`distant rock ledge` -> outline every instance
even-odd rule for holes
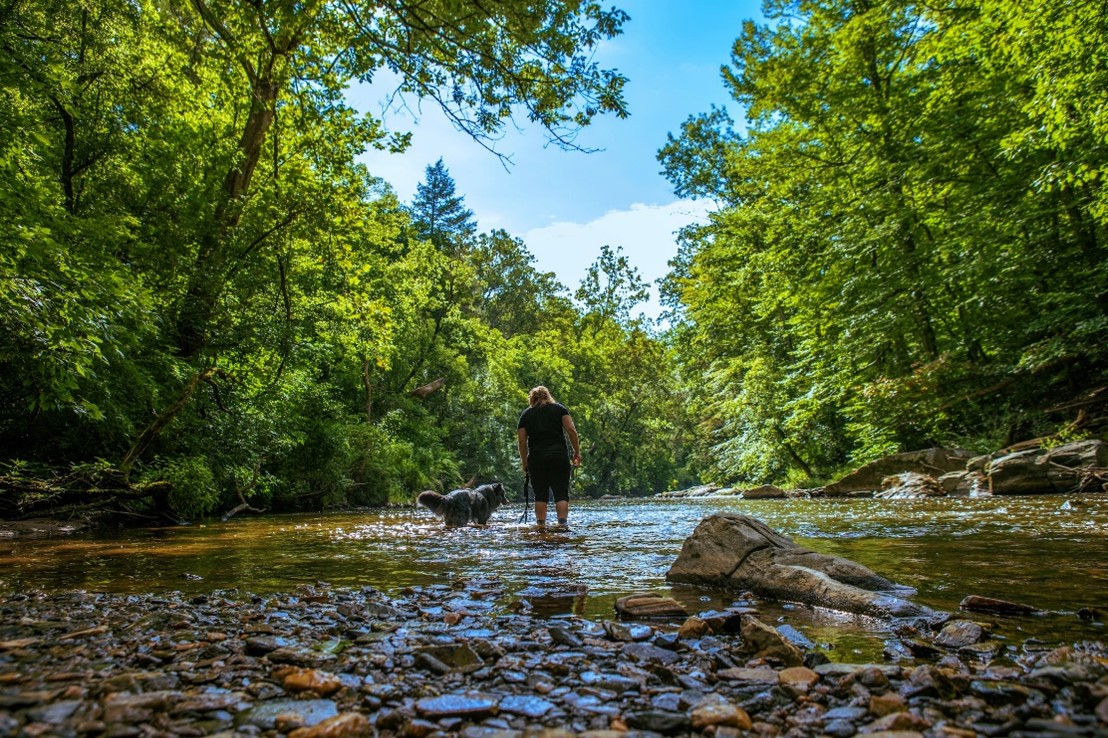
[[[656,497],[667,499],[734,497],[745,499],[863,498],[909,499],[926,497],[1098,493],[1108,492],[1108,443],[1099,439],[1089,439],[1056,446],[1006,449],[985,455],[976,455],[960,449],[933,448],[891,455],[866,464],[825,487],[786,490],[771,485],[743,488],[702,485],[686,489],[659,493]]]

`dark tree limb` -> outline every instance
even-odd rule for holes
[[[223,373],[215,367],[210,367],[193,376],[186,384],[177,400],[160,414],[142,433],[124,456],[119,467],[126,480],[135,462],[161,432],[186,405],[200,383],[208,380],[214,375]]]
[[[445,377],[441,377],[429,383],[416,388],[411,391],[410,394],[421,399],[425,399],[432,394],[444,386],[446,379]]]
[[[266,509],[255,508],[248,503],[245,498],[245,494],[253,489],[256,485],[259,479],[262,460],[259,459],[254,468],[250,482],[243,487],[236,483],[235,488],[236,494],[239,500],[240,504],[225,513],[222,517],[222,521],[226,522],[232,517],[243,511],[258,513],[264,513]]]

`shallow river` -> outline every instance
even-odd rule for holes
[[[573,502],[570,533],[541,534],[518,522],[520,505],[500,509],[487,529],[446,530],[428,511],[412,509],[312,515],[249,517],[186,527],[86,533],[47,539],[0,540],[0,595],[29,590],[79,589],[128,593],[179,591],[199,594],[232,587],[263,595],[321,581],[336,586],[370,586],[387,592],[409,585],[446,585],[463,578],[496,578],[505,586],[504,608],[524,603],[543,615],[571,613],[594,619],[612,618],[615,598],[637,591],[654,591],[676,597],[693,612],[732,604],[736,595],[668,585],[663,575],[698,522],[713,511],[728,510],[755,516],[807,548],[852,559],[897,582],[917,588],[916,601],[940,610],[955,610],[965,595],[976,594],[1021,602],[1056,614],[998,621],[997,631],[1015,645],[1036,637],[1050,642],[1108,638],[1102,622],[1082,622],[1075,614],[1080,607],[1094,607],[1108,619],[1108,495],[925,500],[751,501],[728,499],[593,501]],[[793,625],[840,658],[879,657],[884,631],[879,623],[788,606],[763,608],[764,617]]]

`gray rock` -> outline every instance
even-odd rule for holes
[[[669,735],[686,732],[691,729],[691,720],[686,714],[655,710],[644,710],[646,711],[630,712],[625,717],[628,727]]]
[[[722,511],[705,518],[685,541],[678,557],[665,576],[669,581],[728,588],[741,591],[751,591],[766,598],[810,604],[843,611],[880,617],[920,617],[935,615],[930,609],[904,599],[899,595],[913,592],[878,575],[864,566],[840,557],[825,555],[803,548],[752,517]]]
[[[621,619],[630,620],[653,619],[675,619],[687,617],[687,613],[683,606],[672,598],[653,592],[644,592],[625,596],[618,599],[615,604],[615,608]]]
[[[631,678],[616,674],[609,674],[587,671],[580,674],[580,679],[585,685],[619,694],[631,690],[636,690],[641,686],[639,682]]]
[[[849,738],[855,735],[857,731],[855,724],[847,720],[839,719],[834,719],[824,723],[823,732],[827,735],[833,736],[833,738]]]
[[[741,492],[742,499],[784,499],[788,496],[785,490],[772,485],[763,485],[755,488],[746,489]]]
[[[652,663],[673,664],[680,660],[679,655],[673,651],[645,643],[630,643],[623,647],[621,652],[624,658],[634,663]]]
[[[961,610],[983,612],[1010,616],[1043,614],[1042,611],[1028,605],[994,598],[973,595],[969,595],[962,600],[959,606]]]
[[[772,663],[777,663],[787,667],[798,666],[804,662],[804,654],[795,646],[789,642],[775,629],[751,615],[747,615],[743,617],[742,639],[740,652],[751,657],[764,659]]]
[[[957,449],[932,448],[923,450],[901,453],[882,458],[863,466],[834,483],[823,487],[823,495],[830,497],[849,496],[860,493],[874,493],[882,488],[882,480],[891,475],[895,475],[905,472],[913,472],[935,476],[939,476],[948,472],[963,471],[972,457],[969,452]]]
[[[812,670],[821,676],[840,677],[872,669],[880,671],[890,678],[900,678],[902,671],[901,667],[895,665],[873,664],[854,664],[838,662],[832,662],[818,665]]]
[[[843,706],[829,709],[823,716],[823,720],[843,720],[852,722],[856,722],[865,719],[868,713],[865,707],[851,706]]]
[[[971,621],[963,620],[955,620],[946,625],[934,640],[935,644],[945,648],[955,649],[975,644],[981,641],[985,633],[981,626]]]
[[[582,640],[575,634],[566,627],[558,625],[559,626],[553,626],[548,629],[554,643],[567,646],[571,648],[579,648],[584,645]]]
[[[882,480],[882,487],[880,491],[875,493],[875,497],[885,499],[915,499],[946,496],[946,490],[932,476],[915,472],[902,472],[897,474],[888,476]]]
[[[1087,486],[1091,489],[1100,490],[1100,482],[1085,473],[1091,469],[1108,467],[1108,444],[1098,439],[1092,439],[1063,445],[1049,449],[1035,449],[1020,451],[993,459],[987,468],[990,491],[996,495],[1015,495],[1070,492],[1082,491]]]
[[[471,719],[479,719],[493,714],[498,706],[497,700],[491,696],[473,692],[459,694],[449,694],[418,700],[415,704],[415,708],[419,714],[425,717],[436,719],[447,717],[463,717]]]
[[[307,727],[315,725],[327,719],[338,715],[337,705],[331,700],[298,700],[284,699],[264,702],[256,705],[236,715],[234,722],[236,728],[252,726],[266,730],[274,730],[277,716],[288,714],[296,715],[300,725]]]
[[[556,706],[551,702],[540,697],[528,695],[510,695],[501,700],[498,708],[503,712],[520,715],[532,719],[540,718]]]
[[[71,717],[82,704],[81,700],[62,700],[30,709],[27,713],[29,717],[35,721],[54,725],[62,723]]]
[[[989,494],[987,477],[980,472],[967,470],[951,472],[939,476],[937,480],[949,497],[975,497]]]
[[[787,624],[781,624],[774,627],[782,637],[795,646],[805,651],[814,649],[817,646],[806,635],[791,625]]]

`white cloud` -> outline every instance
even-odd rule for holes
[[[535,255],[538,270],[554,272],[559,280],[572,290],[576,289],[589,267],[599,255],[602,246],[620,247],[644,280],[651,284],[668,273],[668,261],[677,254],[676,232],[686,225],[705,221],[713,203],[703,201],[679,200],[665,205],[636,203],[624,210],[611,210],[600,217],[585,223],[560,221],[525,232],[522,237],[529,250]],[[649,317],[657,317],[660,311],[656,286],[652,284],[651,299],[642,312]]]

